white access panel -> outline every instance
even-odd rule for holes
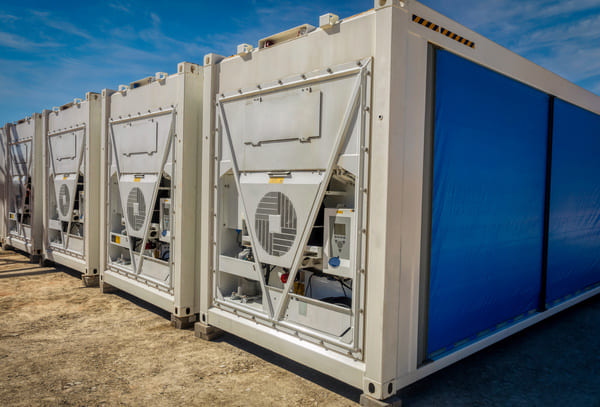
[[[7,161],[6,174],[7,178],[5,215],[6,223],[6,234],[5,243],[7,247],[12,247],[29,253],[33,261],[37,261],[41,256],[43,247],[42,243],[43,225],[42,221],[43,193],[42,170],[42,115],[37,113],[29,117],[9,124],[5,127],[7,135]]]
[[[99,276],[99,256],[100,244],[98,231],[100,224],[100,167],[101,97],[99,93],[86,93],[85,99],[76,99],[72,102],[43,112],[44,131],[43,156],[44,169],[43,173],[44,185],[44,258],[79,271],[86,277],[84,281],[92,283],[94,277]]]
[[[201,245],[201,321],[236,334],[361,389],[371,398],[386,399],[405,386],[584,299],[600,291],[593,290],[425,365],[420,355],[424,334],[421,324],[427,290],[423,263],[424,185],[428,164],[425,160],[427,125],[428,51],[433,44],[562,99],[599,113],[599,98],[482,37],[451,20],[414,1],[375,0],[375,9],[341,21],[329,14],[320,28],[291,37],[287,34],[264,38],[256,49],[241,45],[239,55],[225,58],[210,54],[205,57],[205,98],[214,100],[204,108],[202,192],[197,195],[202,204],[200,230],[206,244]],[[328,274],[325,224],[327,208],[355,210],[356,249],[348,274]],[[422,18],[459,35],[445,35],[414,21]],[[319,284],[311,289],[310,277]]]
[[[177,73],[170,75],[162,73],[120,87],[118,92],[103,90],[102,167],[101,254],[101,284],[108,284],[130,293],[172,313],[174,317],[191,319],[198,311],[196,264],[196,180],[197,162],[200,155],[199,134],[201,122],[203,72],[199,64],[179,63]]]

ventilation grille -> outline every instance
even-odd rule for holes
[[[297,231],[297,219],[295,210],[291,202],[287,196],[280,192],[268,192],[261,200],[256,211],[255,224],[259,242],[264,250],[271,255],[280,257],[289,251],[295,240]]]
[[[139,231],[143,227],[145,219],[146,210],[146,206],[143,194],[141,190],[137,187],[132,189],[128,195],[127,204],[127,211],[129,226],[135,231]]]
[[[69,215],[70,203],[70,195],[69,190],[66,184],[64,184],[60,187],[59,194],[59,200],[58,205],[60,213],[63,217],[65,217]]]

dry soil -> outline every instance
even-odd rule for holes
[[[0,406],[74,405],[190,406],[198,405],[235,406],[346,406],[355,405],[361,392],[335,380],[231,335],[225,335],[212,343],[195,338],[192,330],[177,330],[171,327],[166,313],[123,293],[101,295],[99,288],[84,288],[78,273],[60,268],[40,268],[22,254],[0,250]],[[402,391],[404,406],[565,406],[600,406],[600,295],[448,368]]]

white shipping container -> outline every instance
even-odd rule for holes
[[[458,58],[472,71],[506,82],[509,91],[531,93],[542,101],[559,99],[600,114],[600,99],[415,1],[376,0],[374,9],[341,21],[329,13],[321,18],[319,29],[307,24],[261,40],[256,49],[242,43],[236,56],[225,58],[210,54],[205,59],[204,105],[204,119],[200,232],[201,302],[197,332],[205,333],[214,327],[226,330],[363,390],[362,402],[387,399],[409,384],[599,292],[599,286],[590,286],[556,305],[530,309],[440,350],[428,348],[435,340],[428,332],[431,288],[430,275],[437,253],[431,254],[432,228],[433,148],[434,121],[436,92],[441,101],[442,72],[436,72],[436,56]],[[542,216],[549,205],[543,194],[546,171],[546,127],[549,122],[545,117],[541,156],[539,210],[539,256],[542,263],[542,229],[547,253],[548,239]],[[480,272],[503,288],[502,274],[486,274],[485,268]],[[469,305],[458,316],[468,321]],[[526,288],[516,287],[507,291],[519,295]],[[490,107],[499,95],[490,92]],[[508,126],[513,118],[504,119],[500,126]],[[446,298],[460,303],[465,298]]]
[[[6,205],[4,214],[6,221],[6,237],[4,243],[6,248],[15,248],[31,254],[31,262],[39,262],[42,251],[42,203],[41,199],[43,195],[42,172],[42,119],[41,114],[35,112],[32,116],[7,125],[7,176]]]
[[[171,313],[175,326],[183,326],[196,320],[199,293],[196,263],[196,212],[199,208],[196,203],[196,180],[197,162],[200,155],[199,134],[201,125],[203,72],[199,64],[179,63],[177,73],[170,75],[162,73],[132,83],[128,86],[121,85],[118,92],[103,90],[102,171],[102,190],[101,201],[105,205],[102,211],[101,242],[101,288],[115,287],[151,303]]]
[[[3,244],[6,236],[6,225],[7,219],[4,215],[6,211],[7,175],[7,143],[8,139],[7,134],[8,132],[7,125],[0,127],[0,214],[3,214],[3,218],[0,222],[0,244]]]
[[[99,234],[101,205],[100,200],[100,147],[102,103],[100,94],[90,92],[86,94],[85,100],[76,99],[72,102],[43,113],[44,129],[43,155],[45,188],[43,217],[44,221],[44,259],[64,265],[82,273],[83,280],[87,286],[98,285],[99,273],[99,253],[100,247]]]

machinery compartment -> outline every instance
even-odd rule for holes
[[[165,292],[172,293],[173,287],[171,254],[172,250],[172,239],[170,203],[173,197],[174,179],[175,175],[172,170],[174,161],[174,145],[176,138],[174,133],[175,107],[170,107],[131,118],[110,120],[108,141],[110,153],[108,194],[109,202],[108,215],[108,265],[110,269],[133,279],[144,282]]]
[[[365,59],[259,86],[260,91],[252,90],[220,95],[218,99],[216,144],[219,152],[215,182],[218,187],[215,204],[219,221],[215,226],[217,274],[214,297],[217,306],[276,325],[282,330],[358,359],[362,358],[362,316],[360,312],[364,299],[363,275],[365,238],[359,231],[365,227],[366,217],[365,185],[368,167],[365,152],[368,144],[371,60]]]
[[[50,249],[64,252],[72,256],[83,259],[86,255],[84,240],[87,225],[85,215],[85,189],[88,173],[88,167],[85,158],[86,143],[89,130],[86,117],[82,117],[81,121],[73,122],[62,117],[64,110],[58,109],[49,113],[48,121],[51,128],[46,135],[47,161],[47,177],[46,181],[47,189],[46,195],[48,224],[47,237]],[[79,111],[85,114],[87,110]]]

